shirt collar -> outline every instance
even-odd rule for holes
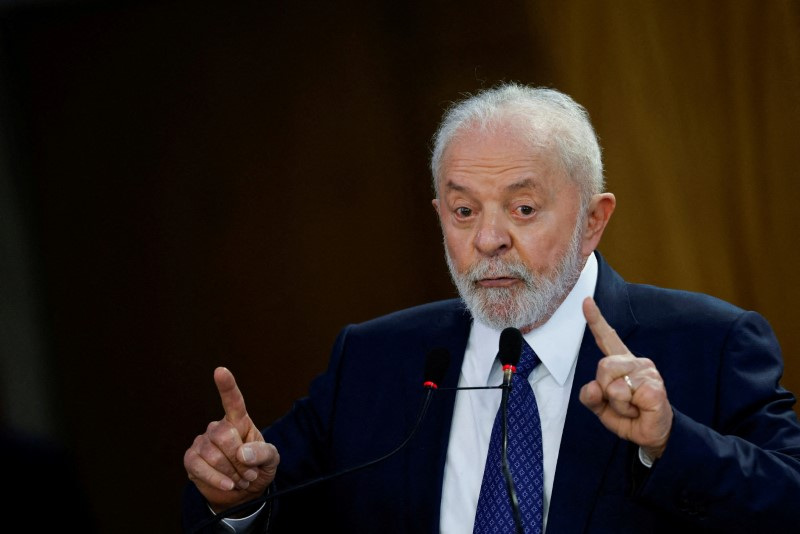
[[[547,370],[558,384],[563,386],[577,357],[586,324],[582,309],[583,300],[587,297],[593,296],[597,280],[598,266],[595,254],[590,254],[577,282],[565,299],[547,322],[523,336],[525,340],[534,350]],[[468,383],[489,385],[489,377],[495,364],[500,332],[476,320],[473,323],[467,349],[467,355],[474,355],[472,359],[465,359],[463,372]]]

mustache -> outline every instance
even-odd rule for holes
[[[495,258],[481,260],[469,268],[465,274],[466,278],[472,282],[476,282],[488,278],[517,278],[522,280],[527,283],[531,283],[534,280],[532,274],[522,262],[513,260],[509,261]]]

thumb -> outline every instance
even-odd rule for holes
[[[605,402],[602,390],[600,386],[596,380],[593,380],[585,384],[581,389],[579,395],[579,400],[597,416],[601,412]]]

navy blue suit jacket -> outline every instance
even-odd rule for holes
[[[687,532],[800,532],[800,425],[792,408],[796,399],[779,385],[783,367],[778,343],[765,318],[706,295],[626,283],[598,254],[599,273],[595,299],[604,316],[634,354],[652,359],[662,376],[676,417],[664,456],[649,471],[638,462],[636,446],[610,433],[578,399],[580,386],[593,379],[602,354],[587,328],[580,350],[557,466],[547,528],[548,533]],[[456,386],[472,318],[457,299],[424,305],[344,328],[336,340],[328,370],[312,383],[308,396],[295,404],[290,413],[263,431],[266,440],[275,444],[282,456],[274,491],[380,457],[400,444],[415,423],[424,394],[422,385],[426,354],[434,347],[448,348],[452,359],[442,386]],[[269,519],[270,532],[303,532],[315,525],[324,525],[328,532],[438,533],[443,475],[455,392],[437,391],[414,439],[395,456],[369,468],[275,499]],[[198,492],[190,484],[184,498],[184,526],[190,526],[209,514]]]

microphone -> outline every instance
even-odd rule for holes
[[[450,360],[450,355],[448,350],[444,348],[438,347],[431,350],[427,355],[425,365],[424,379],[423,386],[427,388],[438,389],[438,383],[442,381],[446,373]]]
[[[510,327],[501,332],[497,357],[501,363],[503,371],[503,380],[502,384],[494,386],[462,386],[437,388],[441,391],[485,390],[490,389],[510,389],[512,376],[516,369],[518,363],[521,355],[522,339],[521,333],[516,328]]]
[[[523,339],[520,330],[509,326],[500,333],[498,357],[503,367],[503,381],[501,401],[502,421],[502,445],[501,454],[503,475],[505,480],[517,533],[522,534],[523,530],[519,504],[508,462],[507,448],[508,442],[508,399],[512,386],[512,379],[521,356],[522,344]]]
[[[501,453],[502,470],[510,502],[517,533],[524,534],[519,504],[508,462],[507,448],[508,440],[508,399],[512,386],[512,380],[521,356],[523,339],[520,331],[513,327],[508,327],[501,332],[499,342],[499,348],[497,356],[502,366],[503,372],[503,380],[500,386],[481,386],[442,388],[442,390],[502,389],[501,404],[501,438],[502,442]]]
[[[497,357],[500,361],[503,369],[503,386],[510,387],[513,373],[515,372],[521,356],[522,344],[523,339],[519,330],[512,327],[508,327],[501,332],[499,343],[499,349]]]
[[[450,362],[450,355],[447,349],[438,347],[429,351],[426,356],[423,386],[425,390],[425,396],[416,421],[412,429],[405,439],[394,449],[383,456],[355,466],[343,469],[337,472],[310,480],[274,493],[266,494],[258,498],[227,509],[199,523],[190,531],[194,534],[198,533],[218,522],[222,519],[272,500],[280,496],[366,468],[381,462],[391,457],[405,447],[416,433],[426,413],[434,391],[438,388],[438,384],[443,380]]]
[[[512,380],[521,356],[523,339],[520,331],[513,327],[509,327],[500,332],[499,347],[497,358],[501,363],[503,371],[503,380],[500,386],[478,386],[441,388],[442,391],[447,390],[459,391],[463,390],[502,389],[501,404],[501,439],[502,443],[501,452],[502,471],[508,493],[517,534],[524,534],[519,504],[508,462],[507,446],[508,442],[508,400],[512,385]]]

